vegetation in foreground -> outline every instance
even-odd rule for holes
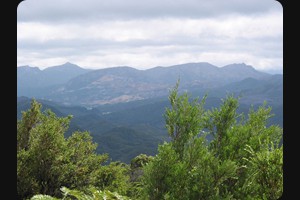
[[[170,92],[169,98],[171,106],[165,110],[166,127],[171,141],[158,146],[158,154],[154,157],[141,154],[132,160],[130,165],[119,162],[110,162],[107,154],[99,154],[95,152],[96,146],[88,132],[74,132],[71,137],[65,138],[64,134],[68,128],[72,116],[59,118],[49,110],[41,113],[41,105],[33,99],[30,110],[23,112],[21,120],[17,121],[17,199],[116,199],[148,199],[152,200],[171,199],[278,199],[283,193],[283,148],[282,139],[283,129],[276,125],[266,126],[267,122],[270,117],[271,108],[265,104],[255,110],[251,107],[248,116],[237,113],[238,99],[228,95],[219,108],[204,110],[205,97],[201,100],[193,99],[186,93],[179,95],[178,90],[179,82]],[[214,139],[208,143],[206,137],[211,135]]]

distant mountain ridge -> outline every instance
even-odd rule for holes
[[[255,70],[252,66],[243,63],[227,65],[223,67],[218,67],[206,62],[200,62],[198,63],[189,63],[164,67],[156,67],[145,70],[139,70],[131,67],[125,66],[101,69],[97,70],[85,70],[76,65],[69,63],[59,66],[48,68],[42,71],[35,69],[29,70],[25,68],[18,70],[18,83],[19,89],[18,96],[22,95],[32,97],[37,97],[65,103],[89,106],[95,106],[110,103],[115,103],[126,102],[164,96],[168,94],[168,90],[175,85],[176,81],[180,79],[182,89],[187,90],[193,89],[205,90],[219,87],[248,78],[252,78],[260,80],[272,76],[266,73]],[[38,86],[39,90],[34,91]],[[43,72],[43,76],[39,75]]]
[[[66,64],[51,67],[41,70],[37,67],[21,66],[17,68],[17,95],[20,96],[24,95],[25,96],[37,96],[42,95],[47,92],[54,87],[65,83],[71,79],[81,74],[91,71],[91,70],[82,68],[77,65],[67,62]]]

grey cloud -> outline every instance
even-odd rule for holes
[[[219,52],[221,51],[234,54],[238,52],[241,53],[250,54],[254,56],[271,58],[282,57],[282,45],[280,36],[274,37],[263,37],[253,40],[242,38],[232,38],[212,33],[210,34],[204,34],[197,37],[192,37],[181,35],[175,35],[158,41],[156,38],[146,39],[135,39],[119,42],[113,40],[105,39],[86,38],[64,39],[47,40],[42,42],[37,40],[29,39],[23,39],[17,43],[19,51],[24,53],[37,52],[40,54],[45,54],[46,57],[77,56],[79,57],[91,55],[105,55],[114,52],[119,52],[124,53],[129,52],[146,51],[154,55],[156,51],[163,55],[178,53],[187,53],[192,55],[207,52]]]
[[[221,38],[206,38],[200,37],[196,39],[187,37],[174,37],[167,40],[158,42],[154,39],[144,40],[131,40],[122,42],[118,42],[107,40],[83,39],[79,40],[78,39],[70,40],[52,40],[42,43],[35,41],[27,40],[22,42],[18,47],[19,51],[26,53],[38,52],[39,54],[43,54],[47,57],[77,56],[80,57],[92,55],[104,55],[112,53],[138,53],[144,53],[146,52],[154,55],[158,53],[164,55],[180,53],[186,53],[191,55],[195,55],[201,53],[206,53],[223,52],[235,54],[236,52],[241,53],[250,54],[254,56],[272,58],[281,57],[282,52],[278,51],[274,51],[274,49],[280,49],[281,45],[275,40],[268,38],[263,38],[258,41],[253,40],[253,41],[242,39],[236,39],[234,40]]]
[[[202,54],[219,55],[214,61],[225,59],[227,63],[230,56],[241,55],[248,55],[254,60],[273,59],[274,63],[282,58],[282,34],[278,33],[280,26],[269,26],[277,32],[272,36],[265,28],[260,32],[255,30],[258,20],[250,23],[251,27],[245,26],[238,27],[241,23],[233,26],[231,21],[240,19],[237,15],[241,15],[252,18],[259,18],[264,15],[270,14],[268,19],[273,19],[270,12],[282,13],[282,9],[275,0],[141,0],[75,0],[71,1],[63,0],[27,0],[19,5],[18,12],[18,22],[24,22],[20,29],[26,33],[22,36],[22,32],[17,32],[21,35],[18,40],[18,61],[25,65],[31,62],[46,62],[51,59],[68,60],[79,60],[92,62],[95,57],[108,65],[125,61],[139,62],[143,65],[157,63],[162,65],[168,61],[176,62],[177,55],[187,55],[186,59],[192,58],[196,60]],[[196,28],[202,24],[180,26],[186,21],[181,18],[210,18],[214,20],[202,20],[211,26],[201,29]],[[213,22],[218,27],[227,23],[231,27],[223,30],[229,30],[235,35],[223,34],[222,28],[211,28]],[[181,19],[168,26],[164,26],[165,20],[160,20],[164,17]],[[221,18],[227,14],[236,16],[228,21]],[[132,19],[141,21],[127,24],[123,21]],[[160,28],[154,25],[152,18],[156,18]],[[147,37],[135,37],[133,33],[140,33]],[[43,34],[43,30],[48,30],[47,26],[51,31]],[[33,25],[26,22],[41,22]],[[124,26],[114,28],[124,22]],[[129,31],[122,33],[123,27]],[[122,21],[116,24],[113,20]],[[104,38],[100,31],[105,32]],[[123,54],[123,60],[118,57]],[[43,25],[44,29],[38,29]],[[251,29],[255,34],[251,35]],[[141,58],[136,60],[136,56]],[[70,24],[75,26],[69,27]],[[216,21],[215,17],[219,17]],[[106,21],[104,23],[98,21]],[[224,53],[224,57],[220,56]]]
[[[106,39],[83,38],[67,39],[57,39],[53,40],[41,41],[30,39],[23,39],[18,42],[18,48],[23,49],[29,51],[39,52],[44,51],[45,53],[48,49],[50,51],[58,49],[64,49],[64,51],[69,51],[70,54],[77,52],[80,54],[84,52],[87,54],[93,51],[102,50],[113,49],[117,49],[121,50],[128,51],[133,48],[145,48],[149,47],[158,48],[168,47],[172,46],[174,51],[179,50],[174,47],[180,47],[182,49],[188,49],[192,50],[196,48],[196,49],[200,49],[203,51],[209,51],[215,49],[221,49],[222,43],[224,42],[224,38],[217,37],[212,34],[210,36],[202,37],[198,37],[178,36],[174,36],[160,40],[155,39],[157,38],[147,39],[135,39],[124,41],[117,41]],[[54,51],[58,55],[62,53],[59,51]]]
[[[168,17],[205,18],[215,16],[222,16],[229,13],[232,14],[236,14],[247,15],[263,13],[267,12],[271,10],[277,11],[281,9],[279,3],[274,0],[209,0],[124,0],[111,0],[107,1],[101,0],[80,0],[75,1],[63,0],[25,0],[18,7],[18,21],[46,21],[50,22],[67,21],[83,21],[87,19],[92,20],[110,20],[140,19]]]
[[[84,39],[80,38],[75,38],[77,39],[62,39],[48,40],[43,42],[31,39],[23,39],[20,41],[18,41],[18,48],[30,49],[35,50],[49,48],[49,49],[58,48],[80,48],[83,52],[84,50],[88,50],[101,46],[105,46],[112,45],[113,41],[101,39],[97,39],[89,38]]]

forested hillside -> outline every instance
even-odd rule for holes
[[[128,163],[136,156],[142,153],[149,155],[155,155],[157,152],[157,145],[164,141],[168,141],[167,134],[165,127],[165,121],[163,116],[166,107],[171,107],[166,97],[160,98],[108,105],[99,106],[90,110],[79,106],[68,106],[46,100],[36,99],[43,105],[43,109],[50,108],[56,115],[61,116],[74,115],[70,123],[70,128],[66,131],[65,136],[70,136],[72,132],[77,130],[82,131],[89,131],[93,137],[93,141],[99,144],[96,150],[97,153],[109,153],[111,158],[116,161],[117,160]],[[267,125],[277,124],[283,128],[283,104],[279,104],[275,103],[267,104],[273,107],[271,113],[275,115],[268,121]],[[30,108],[30,103],[31,99],[23,97],[18,99],[17,104],[17,111],[18,119],[21,119],[21,112]],[[221,103],[221,98],[225,98],[226,94],[222,97],[210,97],[210,93],[206,100],[205,108],[210,109],[214,107],[218,107]],[[240,103],[237,112],[239,113],[243,112],[247,114],[251,104],[241,103],[245,98],[240,98]],[[262,100],[260,104],[258,102],[253,106],[256,108],[264,102]]]

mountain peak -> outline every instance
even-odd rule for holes
[[[66,62],[66,63],[62,65],[76,65],[70,62]]]
[[[222,68],[227,69],[233,69],[237,70],[244,69],[248,69],[255,70],[255,68],[253,66],[245,64],[246,63],[232,63],[234,64],[230,64],[222,67]]]
[[[17,71],[22,72],[20,71],[25,72],[40,72],[41,70],[37,67],[33,67],[26,65],[25,66],[21,66],[17,67]]]
[[[53,87],[67,82],[71,79],[82,74],[89,72],[91,70],[84,69],[76,65],[69,62],[66,63],[61,65],[45,68],[47,69],[41,70],[37,67],[31,67],[27,66],[23,67],[18,67],[17,72],[17,79],[18,87],[36,88],[49,87]],[[47,91],[45,90],[36,90],[36,92],[31,92],[31,90],[29,94],[33,94],[41,95],[39,94]],[[18,93],[18,95],[25,95],[27,93]]]
[[[46,68],[46,69],[43,70],[45,71],[52,70],[56,70],[69,69],[73,69],[75,68],[80,69],[78,68],[82,69],[82,68],[75,64],[68,62],[65,63],[61,65],[54,66]]]
[[[67,62],[59,66],[63,66],[74,67],[79,67],[79,66],[75,64],[70,62]]]

